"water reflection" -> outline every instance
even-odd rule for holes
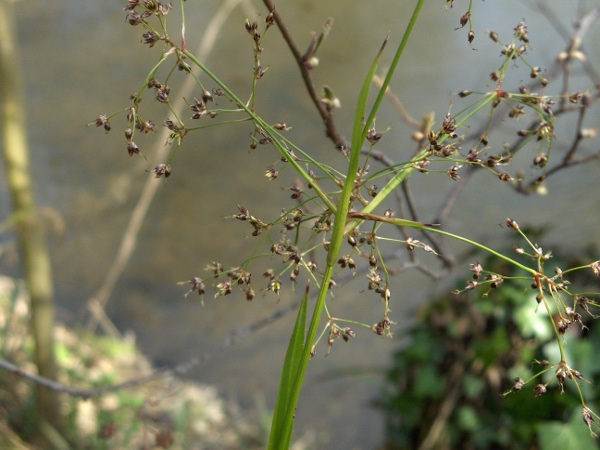
[[[98,115],[125,107],[130,94],[137,90],[158,55],[139,44],[139,30],[126,25],[121,2],[83,2],[61,0],[39,14],[40,2],[19,3],[21,39],[26,74],[35,172],[40,203],[54,207],[65,217],[69,232],[53,244],[57,297],[65,318],[78,321],[85,311],[84,302],[97,287],[113,261],[123,231],[151,164],[128,156],[117,118],[109,135],[84,127]],[[266,181],[263,170],[278,159],[267,147],[249,151],[249,125],[217,127],[191,137],[173,163],[173,176],[163,184],[142,229],[135,253],[106,310],[121,330],[133,329],[143,349],[159,364],[176,364],[204,353],[222,341],[230,331],[267,316],[292,299],[284,296],[278,304],[272,296],[258,295],[251,304],[239,297],[208,299],[204,309],[194,297],[183,302],[177,282],[202,273],[205,265],[215,259],[231,265],[247,257],[252,245],[247,228],[237,222],[213,219],[233,215],[239,202],[258,215],[271,216],[289,196]],[[455,99],[451,94],[472,86],[490,90],[488,75],[499,62],[497,50],[483,36],[491,28],[508,37],[515,23],[504,21],[525,17],[540,65],[549,65],[563,42],[555,38],[546,21],[515,1],[477,3],[475,51],[466,50],[466,30],[448,34],[458,23],[464,4],[446,12],[440,3],[426,8],[393,87],[417,120],[431,111],[442,117]],[[378,389],[380,377],[371,373],[385,367],[396,342],[378,340],[362,331],[350,345],[340,345],[326,358],[315,358],[298,413],[299,429],[315,426],[322,446],[334,439],[338,448],[373,448],[382,435],[381,420],[367,404]],[[356,91],[372,58],[389,30],[392,43],[398,42],[412,6],[405,2],[307,1],[278,4],[299,42],[308,43],[310,30],[318,30],[328,17],[335,17],[334,29],[320,52],[321,64],[314,74],[317,83],[332,86],[344,106],[337,114],[343,133],[349,137]],[[559,219],[569,214],[583,215],[578,246],[596,240],[598,211],[591,195],[574,204],[560,192],[585,193],[598,168],[591,165],[573,179],[566,172],[549,182],[549,197],[518,197],[508,189],[467,189],[448,226],[471,236],[496,235],[505,217],[529,216],[532,209],[541,223],[552,223],[549,240],[557,240],[569,231],[570,223]],[[292,316],[252,336],[189,373],[196,380],[219,385],[224,395],[252,408],[256,395],[264,395],[272,406]],[[328,163],[341,167],[342,162],[325,137],[312,105],[303,94],[302,83],[276,30],[271,30],[264,46],[263,60],[270,66],[266,81],[259,88],[259,110],[268,111],[268,122],[286,122],[293,127],[288,136],[301,147],[313,150]],[[253,55],[242,24],[247,15],[239,10],[230,19],[218,40],[219,51],[208,62],[237,92],[248,92]],[[436,289],[419,274],[394,280],[394,313],[405,323],[408,310],[424,300]],[[392,106],[384,106],[377,125],[393,124],[393,131],[379,145],[397,159],[413,150],[409,128],[399,123]],[[434,214],[443,198],[438,193],[448,188],[448,178],[425,176],[415,178],[413,187],[424,218]],[[367,322],[380,321],[378,304],[341,285],[333,302],[343,305],[346,314]],[[188,4],[188,43],[198,38],[220,2],[204,1],[202,13]],[[353,365],[359,360],[362,375],[317,380],[320,373]],[[157,124],[163,120],[163,111],[148,98],[144,106]],[[563,17],[572,17],[574,8],[557,1],[545,2],[565,9]],[[487,64],[491,69],[479,70],[475,64]],[[390,64],[391,50],[382,64]],[[139,145],[151,146],[149,138]],[[256,11],[265,12],[256,1]]]

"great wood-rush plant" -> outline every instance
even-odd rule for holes
[[[291,444],[294,416],[307,368],[322,339],[330,348],[339,337],[346,341],[354,337],[356,326],[389,337],[398,318],[391,317],[390,264],[394,257],[386,257],[382,244],[404,246],[411,256],[422,250],[439,256],[447,269],[454,262],[438,235],[457,240],[486,252],[520,269],[537,293],[538,306],[548,314],[560,353],[560,360],[547,363],[539,373],[553,371],[556,383],[578,383],[585,378],[564,357],[566,329],[581,322],[581,314],[593,314],[598,293],[580,292],[568,283],[569,274],[578,270],[590,270],[600,276],[600,261],[547,273],[545,264],[552,254],[529,240],[517,222],[509,217],[504,223],[523,242],[515,247],[515,253],[531,257],[528,265],[464,236],[443,229],[448,210],[440,211],[439,223],[426,224],[418,220],[408,193],[407,181],[414,173],[446,173],[452,181],[467,178],[475,169],[485,171],[522,193],[543,192],[546,178],[555,171],[598,156],[576,156],[582,140],[595,137],[594,130],[585,130],[580,119],[576,137],[560,163],[550,167],[550,161],[562,157],[553,144],[556,119],[570,112],[583,118],[598,93],[570,92],[566,68],[562,92],[554,96],[532,93],[534,87],[544,89],[549,82],[542,69],[528,62],[529,38],[524,22],[517,24],[508,43],[501,42],[500,33],[490,32],[488,37],[498,44],[502,60],[491,76],[494,88],[485,92],[461,91],[456,100],[458,104],[476,99],[459,110],[455,104],[438,124],[431,116],[424,119],[412,136],[419,146],[412,156],[399,163],[374,148],[386,135],[375,127],[376,118],[423,7],[425,0],[418,0],[385,76],[377,77],[379,61],[385,49],[396,36],[386,38],[369,69],[358,92],[350,143],[338,133],[333,115],[340,102],[329,87],[319,96],[310,75],[318,65],[317,53],[333,23],[328,21],[320,34],[315,33],[306,53],[299,52],[285,25],[284,20],[270,0],[264,0],[267,10],[264,19],[244,22],[254,58],[249,99],[242,99],[215,73],[187,49],[184,0],[179,1],[182,17],[181,36],[175,39],[168,32],[167,21],[172,5],[156,1],[128,0],[126,7],[128,23],[142,29],[142,43],[161,49],[160,57],[132,98],[131,106],[120,112],[126,116],[126,148],[130,155],[141,154],[135,139],[138,134],[154,132],[155,124],[146,118],[141,102],[143,96],[152,96],[170,111],[162,124],[170,129],[171,156],[150,170],[158,178],[177,175],[176,155],[191,131],[200,132],[203,128],[239,122],[239,126],[251,128],[251,149],[264,145],[277,152],[281,161],[265,170],[270,181],[284,173],[293,183],[290,189],[293,203],[274,213],[273,219],[264,220],[252,215],[251,207],[239,205],[232,218],[249,223],[258,242],[252,257],[233,267],[211,262],[208,275],[191,278],[191,290],[203,295],[211,288],[216,298],[241,290],[249,301],[255,297],[252,264],[262,252],[272,256],[277,265],[263,274],[267,284],[262,289],[279,294],[288,278],[293,285],[305,277],[306,285],[282,370],[279,392],[273,419],[269,448],[287,448]],[[286,123],[269,124],[267,111],[259,111],[255,101],[261,86],[271,74],[261,62],[267,31],[278,26],[297,62],[310,96],[322,118],[329,138],[333,141],[346,168],[340,170],[320,162],[317,155],[294,144],[286,136]],[[327,305],[330,291],[345,270],[366,275],[366,290],[381,298],[383,309],[379,323],[369,324],[332,316]],[[523,115],[531,119],[529,127],[516,131],[517,140],[498,151],[490,142],[498,118],[509,121]],[[196,78],[198,90],[186,116],[172,107],[171,87],[182,75]],[[471,264],[472,278],[464,290],[484,285],[492,289],[511,280],[499,273],[488,272],[477,262]],[[534,177],[530,180],[518,172],[508,175],[514,157],[528,147],[535,148]],[[504,89],[504,81],[516,62],[529,68],[532,86],[520,86],[514,93]],[[461,28],[468,25],[467,42],[472,46],[475,38],[471,3],[460,21]],[[386,207],[402,190],[411,211],[406,215]],[[564,67],[583,56],[578,40],[561,56]],[[581,395],[583,421],[589,427],[598,418]],[[517,380],[511,391],[521,390],[525,385],[534,384],[538,395],[541,385],[533,380]],[[109,130],[114,116],[100,116],[94,123]],[[483,128],[473,134],[468,126],[481,116],[485,118]],[[410,236],[411,230],[418,232],[421,241]],[[375,90],[375,101],[369,102],[370,91]],[[380,167],[373,173],[370,166],[376,164]],[[373,182],[384,183],[379,189]],[[401,238],[392,237],[399,230]]]

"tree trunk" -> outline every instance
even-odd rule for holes
[[[35,360],[40,376],[56,380],[57,370],[54,352],[54,312],[51,267],[45,239],[43,225],[36,209],[29,168],[28,148],[26,130],[25,103],[19,53],[17,45],[13,0],[0,0],[0,82],[0,96],[2,103],[3,148],[8,182],[15,214],[21,255],[30,297],[31,330],[35,343]],[[37,384],[36,389],[36,398],[38,438],[45,440],[45,448],[52,447],[50,435],[64,431],[59,394]],[[49,429],[49,424],[54,430]]]

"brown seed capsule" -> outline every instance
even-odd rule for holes
[[[189,292],[196,291],[198,291],[199,295],[204,295],[205,291],[205,286],[202,282],[198,277],[194,277],[188,282],[191,284],[191,288]]]
[[[537,67],[533,67],[535,68],[532,68],[530,74],[530,78],[532,78],[533,79],[537,77],[541,69],[542,68]]]
[[[479,283],[473,280],[469,280],[465,289],[468,290],[472,290],[476,288],[479,284]]]
[[[171,166],[167,164],[159,164],[150,172],[155,173],[155,178],[160,178],[165,175],[165,179],[169,177],[171,173]]]
[[[355,337],[355,334],[353,330],[349,328],[344,328],[342,331],[342,337],[346,343],[351,338]]]
[[[584,407],[582,411],[582,417],[585,424],[589,427],[591,427],[591,426],[594,421],[594,419],[589,409],[590,408]]]
[[[480,138],[481,143],[485,146],[486,146],[489,144],[489,140],[487,132],[483,132]]]
[[[546,166],[548,161],[548,160],[547,156],[543,153],[540,153],[534,158],[533,163],[534,166],[542,167],[542,168]]]
[[[338,260],[338,264],[340,264],[341,268],[346,268],[348,265],[349,260],[351,259],[349,255],[346,255],[344,256]]]
[[[148,120],[149,121],[145,121],[138,124],[139,126],[140,131],[144,133],[144,134],[148,134],[155,131],[155,125],[152,121]]]
[[[99,117],[95,119],[96,120],[88,125],[90,125],[94,124],[97,127],[104,126],[106,130],[106,126],[107,122],[109,125],[109,129],[110,129],[110,125],[108,120],[106,116],[104,115],[100,115]]]
[[[258,23],[255,21],[251,23],[250,23],[248,19],[247,18],[244,25],[248,33],[252,35],[254,32],[258,27]]]
[[[546,386],[543,384],[539,384],[535,386],[534,391],[536,397],[545,394],[547,390]]]
[[[140,152],[138,146],[132,141],[131,140],[128,144],[127,149],[130,156],[131,156],[134,154],[140,154]]]
[[[474,272],[473,273],[473,277],[474,279],[478,279],[481,276],[483,269],[481,265],[477,260],[476,263],[470,265],[470,271]]]
[[[373,268],[377,267],[377,260],[374,254],[371,254],[369,257],[369,263],[370,267],[374,267]]]
[[[562,319],[557,322],[557,324],[558,332],[561,334],[565,334],[565,333],[569,327],[570,324]]]
[[[382,137],[382,133],[380,132],[376,132],[375,128],[371,128],[368,132],[366,137],[369,142],[373,145],[377,143],[381,138]]]
[[[267,27],[269,27],[273,25],[275,21],[273,12],[270,12],[265,19],[265,24],[266,22]]]
[[[529,41],[527,34],[527,27],[524,22],[520,22],[514,29],[515,33],[515,37],[524,42],[528,43]]]
[[[524,114],[524,106],[522,105],[516,105],[509,113],[509,117],[512,118],[517,118],[522,115]]]
[[[144,44],[148,44],[151,49],[160,38],[159,35],[152,31],[148,31],[142,34],[142,41]]]
[[[218,291],[218,295],[226,296],[232,293],[232,286],[230,282],[222,282],[216,285],[216,287]]]
[[[269,181],[272,181],[277,178],[278,174],[278,172],[276,169],[272,168],[268,168],[266,171],[265,175]]]
[[[525,384],[526,384],[524,380],[518,377],[516,378],[514,378],[515,384],[512,389],[513,392],[516,392],[521,390]]]
[[[459,171],[462,166],[458,164],[453,166],[447,170],[447,173],[450,178],[454,180],[458,180],[460,178]]]
[[[139,5],[140,1],[141,0],[128,0],[127,3],[127,4],[123,9],[127,11],[128,10],[133,10]]]
[[[215,262],[213,261],[208,267],[207,269],[212,271],[214,275],[216,275],[222,272],[223,272],[223,267],[221,263],[219,262]]]

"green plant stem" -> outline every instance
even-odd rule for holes
[[[519,262],[475,241],[469,239],[434,227],[429,224],[426,224],[405,219],[399,219],[391,218],[370,214],[352,212],[348,214],[350,218],[361,220],[361,221],[368,220],[388,223],[393,225],[414,228],[439,234],[444,235],[476,247],[482,250],[508,262],[533,275],[538,275],[537,271],[520,263]]]
[[[399,62],[413,30],[425,0],[418,0],[410,20],[406,28],[402,39],[397,49],[389,69],[383,82],[381,85],[380,89],[367,120],[365,123],[363,132],[364,132],[366,136],[366,132],[373,122],[385,95],[388,87],[394,75]]]
[[[539,291],[550,321],[555,335],[557,344],[558,344],[560,353],[561,361],[565,361],[565,355],[562,341],[555,321],[552,314],[550,307],[542,290],[540,286]]]
[[[148,74],[145,80],[134,101],[136,105],[141,101],[143,93],[148,86],[148,83],[151,78],[153,78],[160,67],[168,58],[171,54],[175,53],[175,48],[171,48],[171,49],[164,53],[161,58]]]
[[[282,430],[287,434],[293,427],[294,415],[316,335],[335,267],[341,248],[351,203],[351,198],[360,162],[361,149],[366,137],[367,132],[373,121],[385,92],[401,56],[423,4],[425,0],[419,0],[403,39],[397,50],[395,58],[377,99],[366,122],[363,123],[370,86],[387,40],[383,44],[367,76],[364,81],[360,92],[355,115],[349,165],[343,189],[338,202],[333,230],[327,256],[327,263],[307,334],[304,348],[292,388],[289,392],[290,397]]]
[[[385,41],[362,85],[355,114],[351,152],[345,183],[338,202],[333,230],[327,256],[327,264],[323,275],[317,300],[314,308],[301,357],[295,376],[290,380],[292,384],[288,388],[287,408],[285,412],[285,417],[279,429],[273,432],[277,435],[271,437],[279,442],[293,430],[294,415],[310,358],[313,343],[315,339],[333,274],[344,236],[344,230],[350,206],[350,201],[360,161],[361,149],[366,133],[362,125],[370,85],[385,45]],[[270,448],[280,448],[272,445],[270,440]],[[280,386],[280,392],[284,388]]]

